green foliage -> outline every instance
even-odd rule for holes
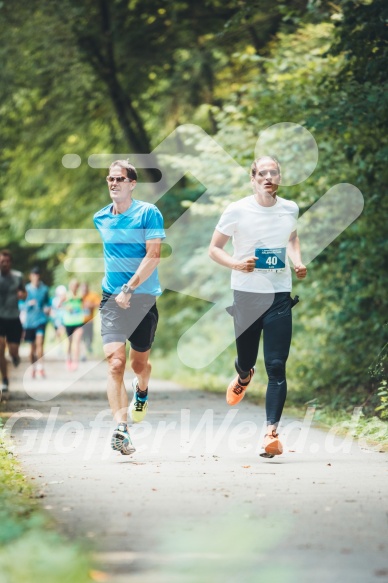
[[[336,183],[349,182],[361,189],[366,204],[362,216],[310,264],[308,280],[294,284],[302,300],[295,312],[295,331],[287,375],[300,403],[315,397],[337,409],[363,404],[366,412],[385,416],[385,385],[380,390],[367,370],[387,341],[386,312],[385,226],[388,198],[383,194],[388,180],[388,145],[386,127],[388,114],[386,21],[388,6],[385,0],[340,0],[336,3],[319,0],[294,0],[290,2],[217,0],[171,3],[162,0],[130,1],[55,0],[44,6],[39,0],[1,3],[0,14],[2,68],[0,72],[0,129],[5,146],[0,155],[0,245],[11,246],[21,267],[39,260],[56,271],[53,279],[59,284],[67,275],[63,266],[65,260],[84,256],[86,262],[100,255],[100,247],[89,242],[32,246],[24,238],[30,228],[93,228],[92,215],[109,201],[104,180],[105,171],[93,169],[85,163],[92,152],[148,152],[181,123],[198,123],[240,164],[249,170],[259,132],[277,122],[295,122],[310,130],[319,145],[319,164],[308,180],[294,187],[281,187],[280,195],[297,201],[303,213]],[[220,161],[203,153],[198,143],[198,156],[185,160],[184,172],[191,172],[158,202],[168,227],[188,209],[196,229],[184,217],[174,235],[181,252],[170,257],[161,271],[167,289],[178,273],[187,286],[179,289],[189,294],[194,278],[198,299],[229,295],[228,272],[214,265],[205,253],[216,221],[223,208],[226,193],[237,199],[251,192],[239,184],[233,169],[227,177],[219,171]],[[162,314],[156,350],[176,357],[176,340],[208,309],[209,303],[172,292],[164,294],[159,303]],[[191,179],[199,165],[205,168],[213,189],[211,195],[200,198],[204,188]],[[207,374],[232,369],[233,348],[228,348]],[[62,167],[62,156],[75,153],[81,157],[81,166],[70,169]],[[85,275],[96,283],[102,274]],[[209,329],[207,341],[211,342],[216,331]]]
[[[388,419],[388,377],[386,365],[388,343],[383,348],[372,365],[369,370],[373,383],[376,388],[377,404],[375,411],[378,412],[382,419]]]
[[[163,295],[161,300],[158,301],[159,318],[158,331],[155,342],[154,348],[165,356],[172,351],[175,354],[177,339],[181,337],[187,329],[197,321],[209,308],[211,304],[195,298],[166,290]]]
[[[384,227],[387,213],[387,197],[381,196],[387,177],[387,140],[384,128],[386,98],[376,106],[375,99],[367,99],[367,93],[378,94],[380,87],[358,86],[358,93],[353,92],[355,81],[348,81],[341,86],[344,63],[342,56],[333,56],[328,52],[333,34],[333,24],[303,25],[293,34],[279,34],[270,59],[265,64],[266,75],[260,77],[260,83],[245,84],[245,92],[235,91],[229,96],[233,106],[224,107],[219,116],[220,136],[227,150],[238,150],[239,144],[235,137],[239,132],[246,133],[253,123],[262,128],[280,121],[291,121],[302,124],[312,131],[320,149],[319,164],[313,175],[304,183],[292,188],[281,188],[281,196],[295,199],[304,210],[329,188],[339,182],[350,182],[359,187],[364,194],[365,209],[361,217],[310,265],[308,280],[295,284],[295,290],[303,299],[295,312],[296,322],[292,353],[288,369],[292,386],[298,389],[302,398],[318,396],[322,403],[330,403],[333,408],[343,407],[351,409],[357,404],[364,404],[367,411],[373,411],[373,387],[370,382],[368,368],[376,353],[386,340],[385,316],[386,312],[386,273],[383,268],[386,244]],[[245,149],[240,147],[240,160],[244,162],[251,154],[251,140]],[[333,83],[338,83],[338,92],[333,91]],[[383,114],[370,126],[376,114]],[[232,126],[233,134],[227,131]]]
[[[378,397],[380,401],[380,405],[378,405],[375,409],[376,412],[380,412],[380,415],[382,419],[388,419],[388,399],[387,380],[383,380],[377,390],[377,397]]]
[[[343,53],[346,59],[343,74],[355,79],[359,83],[363,84],[368,81],[373,85],[377,85],[388,82],[388,74],[386,65],[388,56],[388,39],[387,34],[388,6],[386,0],[341,0],[339,4],[341,11],[341,18],[336,22],[335,39],[331,51],[335,54]]]

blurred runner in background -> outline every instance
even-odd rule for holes
[[[71,371],[76,370],[78,367],[80,355],[80,347],[83,331],[84,315],[82,301],[82,297],[79,291],[79,283],[77,279],[72,279],[69,283],[69,289],[64,302],[59,305],[63,307],[63,321],[68,338],[67,369]]]
[[[0,400],[2,393],[8,392],[9,386],[8,367],[5,355],[5,350],[7,345],[14,366],[16,367],[20,364],[19,347],[22,335],[22,327],[19,316],[19,310],[18,301],[26,299],[26,292],[21,272],[17,271],[11,269],[12,263],[12,253],[8,250],[4,249],[0,251],[0,369],[2,377],[2,383],[0,387]]]
[[[100,295],[89,289],[89,284],[85,282],[80,285],[80,292],[82,297],[84,316],[83,334],[82,338],[85,344],[86,349],[89,354],[92,354],[92,349],[94,333],[93,322],[95,311],[99,306],[101,301]]]
[[[50,310],[49,288],[40,279],[40,271],[38,267],[32,267],[30,274],[30,283],[26,285],[27,296],[24,305],[25,316],[23,319],[23,325],[25,332],[24,340],[30,344],[30,360],[32,367],[32,377],[38,376],[45,377],[43,361],[45,332]]]
[[[65,329],[63,321],[64,311],[63,304],[66,300],[67,290],[64,285],[58,285],[55,290],[55,295],[51,303],[50,319],[54,327],[56,340],[59,342],[62,338],[65,332]]]

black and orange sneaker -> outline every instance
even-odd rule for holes
[[[261,457],[268,458],[272,458],[277,455],[281,455],[283,452],[283,447],[279,439],[279,435],[275,432],[277,431],[273,429],[272,433],[265,435],[264,440],[263,448],[264,452],[260,454]]]
[[[254,368],[252,368],[249,373],[249,380],[243,383],[238,375],[232,380],[228,387],[226,395],[226,400],[228,404],[232,406],[237,404],[244,398],[245,392],[251,381],[254,373]]]

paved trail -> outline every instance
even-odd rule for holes
[[[151,384],[150,411],[145,422],[136,426],[132,432],[137,451],[131,458],[110,451],[109,442],[112,426],[105,394],[106,363],[83,363],[78,374],[65,372],[62,362],[49,362],[47,380],[35,381],[34,399],[26,394],[23,384],[23,366],[14,374],[8,404],[1,403],[1,411],[20,412],[13,419],[12,439],[27,475],[33,478],[43,496],[42,503],[56,518],[59,529],[71,537],[89,540],[95,553],[96,567],[109,574],[108,580],[117,583],[208,583],[248,582],[317,583],[376,583],[388,581],[388,456],[313,428],[307,429],[308,423],[284,417],[282,433],[286,454],[273,460],[259,458],[264,418],[263,410],[244,400],[238,409],[227,407],[224,397],[157,381]],[[59,391],[62,382],[68,385],[64,393],[45,401],[54,387]]]

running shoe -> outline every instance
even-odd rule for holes
[[[283,452],[283,447],[279,439],[279,436],[274,429],[272,433],[265,435],[263,449],[264,447],[264,452],[260,454],[261,457],[268,458],[272,458],[277,455],[281,455]]]
[[[128,437],[125,439],[124,440],[122,444],[121,453],[123,455],[130,455],[136,451],[136,450],[131,441],[129,434],[128,433]]]
[[[249,373],[249,378],[247,382],[242,385],[238,374],[231,382],[228,387],[226,395],[226,400],[228,404],[232,406],[237,404],[244,398],[245,392],[251,381],[254,373],[254,368],[252,368]]]
[[[144,398],[140,397],[138,393],[138,380],[136,376],[132,382],[132,388],[134,392],[132,400],[129,406],[129,410],[130,416],[133,422],[137,423],[143,421],[146,415],[148,408],[148,395]]]
[[[111,441],[111,445],[112,449],[116,451],[120,451],[124,455],[128,455],[132,454],[135,450],[130,438],[127,425],[124,423],[120,423],[114,431],[112,435]]]

